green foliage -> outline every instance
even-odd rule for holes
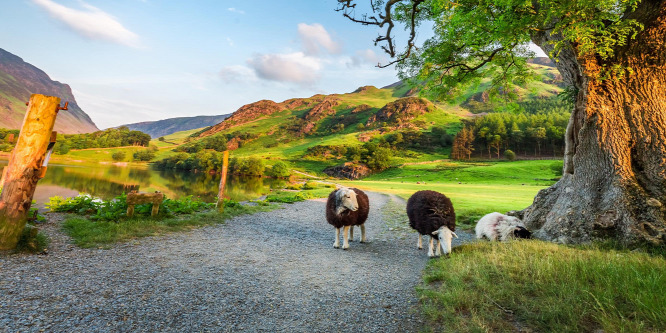
[[[303,192],[291,193],[285,194],[285,192],[280,192],[271,194],[266,197],[266,201],[268,202],[289,203],[293,203],[307,200],[312,198],[308,192]]]
[[[112,159],[115,161],[121,161],[125,160],[126,156],[126,152],[122,151],[118,151],[112,154]]]
[[[277,161],[271,168],[271,172],[270,172],[272,177],[281,178],[287,178],[291,175],[291,171],[286,163],[282,161]]]
[[[425,85],[426,94],[444,99],[459,95],[472,86],[477,85],[484,79],[489,78],[492,84],[491,97],[501,95],[511,98],[513,93],[510,87],[514,84],[519,85],[535,77],[525,61],[534,55],[527,46],[534,35],[542,31],[550,36],[553,50],[549,56],[557,59],[562,50],[575,50],[575,56],[579,59],[588,57],[609,60],[616,54],[616,50],[637,34],[644,27],[629,15],[638,4],[638,0],[621,1],[613,0],[590,0],[555,2],[544,0],[533,1],[511,0],[493,0],[482,2],[470,0],[454,1],[435,0],[423,2],[419,8],[399,0],[391,8],[393,18],[409,27],[421,27],[426,20],[433,23],[434,36],[425,41],[420,47],[413,49],[408,60],[398,63],[403,77]],[[621,74],[631,70],[616,64],[599,72],[599,78],[604,78],[609,72]],[[375,5],[381,5],[384,1],[378,1]],[[413,13],[412,8],[417,8],[417,12]]]
[[[154,167],[160,170],[167,170],[171,169],[184,170],[199,170],[208,172],[215,170],[221,170],[223,162],[223,154],[215,151],[203,150],[205,151],[200,151],[194,154],[188,154],[182,152],[158,161],[154,163]]]
[[[143,149],[145,150],[140,150],[135,152],[133,155],[134,160],[139,161],[148,161],[152,160],[155,156],[155,152],[153,150],[149,149]]]
[[[75,244],[81,247],[95,247],[142,237],[157,235],[169,232],[188,230],[194,227],[224,223],[224,221],[235,216],[273,210],[277,207],[273,205],[265,206],[266,205],[248,206],[242,205],[234,201],[225,200],[223,214],[215,211],[201,211],[190,214],[161,218],[150,218],[139,216],[131,219],[111,220],[96,220],[79,216],[67,218],[62,227],[73,240]],[[187,207],[184,203],[181,207]]]
[[[303,190],[311,190],[319,188],[319,184],[317,182],[311,181],[307,181],[302,187]]]
[[[430,261],[424,273],[424,286],[418,288],[422,309],[428,321],[427,327],[444,327],[451,332],[504,332],[515,331],[518,325],[523,330],[538,332],[660,332],[666,330],[666,294],[663,289],[666,284],[666,259],[662,256],[654,256],[638,251],[612,250],[594,245],[571,247],[538,241],[515,241],[507,243],[489,242],[477,242],[455,248],[450,258]]]
[[[230,160],[229,165],[229,172],[232,174],[250,176],[262,176],[265,170],[264,163],[262,159],[253,156],[248,158],[239,158],[235,157]]]
[[[115,221],[126,218],[127,205],[126,201],[127,195],[123,194],[111,200],[102,200],[93,198],[87,195],[81,195],[71,198],[52,197],[46,207],[55,212],[64,212],[90,216],[89,219],[97,221]],[[188,196],[177,200],[165,198],[160,207],[159,216],[163,217],[184,214],[191,214],[212,208],[215,204],[207,203],[189,196]],[[135,205],[135,216],[150,216],[152,209],[152,204]]]
[[[195,153],[205,149],[209,149],[221,152],[227,150],[228,142],[233,141],[237,142],[240,148],[244,144],[257,138],[259,136],[255,133],[242,133],[238,131],[231,133],[218,133],[188,144],[177,147],[174,151],[179,152]],[[190,137],[196,138],[199,135]]]
[[[508,149],[504,151],[504,157],[509,161],[514,161],[516,159],[516,155],[512,150],[508,150]]]
[[[541,109],[538,103],[525,104],[531,110],[535,110],[535,114],[530,112],[517,114],[509,113],[492,113],[482,117],[478,117],[470,121],[465,121],[467,128],[473,131],[473,150],[479,151],[481,154],[486,153],[488,157],[492,157],[493,152],[497,155],[500,148],[504,147],[518,153],[540,156],[545,152],[554,155],[562,154],[564,147],[564,135],[570,116],[570,112],[565,112],[562,108],[550,109]],[[546,102],[546,106],[551,105]]]
[[[150,135],[139,131],[132,131],[125,127],[119,127],[91,133],[77,134],[70,134],[58,135],[54,151],[59,154],[66,154],[71,149],[106,148],[128,146],[148,146],[151,139]]]

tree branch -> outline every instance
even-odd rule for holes
[[[392,15],[392,8],[396,5],[404,0],[391,0],[387,1],[382,12],[378,12],[377,5],[371,0],[371,5],[374,14],[376,12],[379,19],[375,16],[367,17],[365,14],[362,19],[357,19],[354,15],[354,11],[356,4],[354,0],[338,0],[339,7],[335,11],[342,11],[344,16],[353,22],[365,25],[375,25],[381,28],[387,27],[384,34],[378,36],[374,41],[375,46],[385,41],[386,45],[381,45],[381,48],[392,58],[396,59],[384,65],[378,64],[377,67],[384,68],[405,60],[411,55],[412,50],[416,48],[414,42],[416,35],[416,17],[419,12],[418,6],[426,0],[411,0],[410,21],[410,34],[407,43],[407,48],[405,52],[397,56],[394,41],[394,37],[391,36],[392,31],[395,26]]]

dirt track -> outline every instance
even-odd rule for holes
[[[416,235],[409,230],[399,213],[404,200],[370,192],[371,211],[367,224],[369,244],[353,242],[347,251],[332,248],[334,229],[324,221],[324,201],[309,201],[288,205],[284,209],[235,218],[224,225],[202,228],[191,232],[148,238],[116,246],[108,250],[74,248],[63,235],[54,233],[51,254],[44,256],[15,255],[0,257],[0,331],[54,331],[80,332],[103,331],[132,332],[238,332],[417,332],[422,326],[414,288],[420,281],[420,273],[428,260],[425,251],[415,250]],[[469,239],[470,234],[460,233],[454,245]]]

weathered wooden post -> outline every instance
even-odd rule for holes
[[[223,212],[224,208],[224,190],[226,185],[226,181],[228,169],[229,155],[229,151],[225,150],[223,153],[223,161],[221,178],[219,187],[217,207],[219,212]]]
[[[159,208],[164,199],[164,194],[157,191],[153,194],[149,193],[139,193],[133,192],[127,194],[126,202],[128,206],[127,211],[127,216],[131,218],[134,214],[136,204],[152,203],[152,207],[151,216],[156,216],[159,212]]]
[[[57,114],[60,109],[60,98],[56,97],[32,94],[16,145],[10,157],[1,185],[3,189],[0,195],[0,250],[7,250],[14,249],[25,226],[36,186],[41,174]]]

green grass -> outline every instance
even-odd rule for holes
[[[241,215],[273,210],[280,207],[276,205],[259,205],[253,206],[236,204],[230,207],[225,207],[224,212],[220,213],[213,211],[197,213],[190,215],[164,219],[150,218],[136,218],[124,220],[119,222],[109,221],[93,221],[80,216],[72,216],[66,219],[63,225],[64,230],[73,240],[76,245],[84,248],[108,246],[110,244],[148,236],[153,236],[171,232],[187,230],[201,226],[219,224],[230,218]]]
[[[450,198],[456,210],[457,224],[464,228],[471,228],[480,217],[491,212],[506,212],[512,210],[520,210],[530,205],[538,191],[554,183],[556,175],[552,165],[561,161],[539,161],[493,162],[481,163],[441,162],[407,165],[400,168],[392,168],[359,181],[339,181],[340,184],[371,191],[394,194],[407,199],[415,192],[421,190],[432,190],[440,192]]]
[[[459,332],[594,332],[600,330],[607,332],[666,332],[666,260],[663,255],[654,255],[638,252],[611,250],[599,246],[571,247],[538,241],[516,241],[507,243],[478,242],[455,248],[450,258],[430,261],[424,273],[424,285],[418,288],[423,313],[429,322],[425,325],[436,331]]]

